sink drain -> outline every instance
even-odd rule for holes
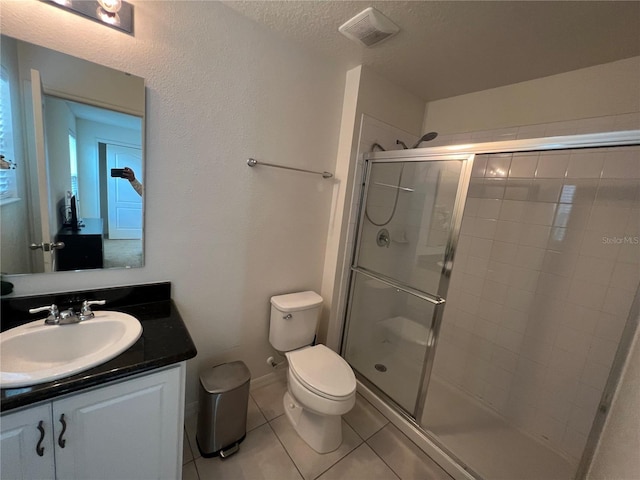
[[[385,372],[387,371],[387,367],[385,365],[381,364],[375,364],[375,369],[381,372]]]

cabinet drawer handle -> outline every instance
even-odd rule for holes
[[[65,419],[65,415],[63,414],[62,413],[59,420],[62,425],[62,430],[60,434],[58,439],[58,443],[61,448],[65,448],[66,441],[67,440],[63,439],[63,436],[66,431],[67,425]]]
[[[44,454],[44,449],[41,445],[45,436],[45,431],[43,425],[43,421],[40,421],[37,427],[40,433],[40,438],[37,444],[36,449],[37,454],[42,457]]]

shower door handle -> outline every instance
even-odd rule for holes
[[[445,299],[439,296],[420,291],[382,275],[373,273],[362,267],[352,266],[351,270],[373,279],[398,290],[415,296],[432,304],[436,307],[445,304]]]

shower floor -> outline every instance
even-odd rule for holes
[[[535,439],[508,423],[502,416],[484,406],[462,391],[436,377],[431,379],[424,416],[420,424],[437,437],[446,448],[463,460],[484,478],[511,480],[515,478],[522,480],[568,480],[574,477],[577,465],[554,451],[550,447]]]
[[[418,385],[420,372],[413,361],[394,353],[396,346],[386,342],[382,342],[376,346],[373,352],[361,352],[347,356],[349,363],[361,374],[409,412],[414,412],[418,389]],[[387,371],[379,371],[375,365],[383,365]]]
[[[420,423],[438,439],[443,446],[465,462],[471,468],[486,479],[523,480],[568,480],[573,478],[577,465],[557,453],[551,448],[508,423],[502,416],[484,406],[462,391],[434,376],[430,384],[424,418]],[[349,356],[349,361],[355,369],[407,410],[413,412],[417,393],[417,384],[421,373],[419,364],[397,353],[397,346],[383,341],[367,352]],[[383,373],[375,368],[377,363],[387,367]]]

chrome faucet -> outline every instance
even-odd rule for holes
[[[95,317],[95,313],[91,310],[91,305],[104,305],[106,300],[90,301],[83,301],[81,309],[78,316],[79,321],[87,320]]]
[[[55,304],[29,309],[29,313],[36,313],[48,310],[49,314],[45,320],[45,324],[50,325],[62,325],[78,323],[95,317],[94,313],[91,309],[91,305],[104,305],[106,300],[92,301],[85,301],[82,304],[81,310],[77,315],[72,308],[60,312],[58,308]]]
[[[50,325],[58,325],[60,322],[60,314],[58,308],[55,304],[51,304],[53,305],[40,307],[29,309],[29,313],[33,314],[38,313],[44,311],[49,311],[49,314],[45,320],[45,324]]]

